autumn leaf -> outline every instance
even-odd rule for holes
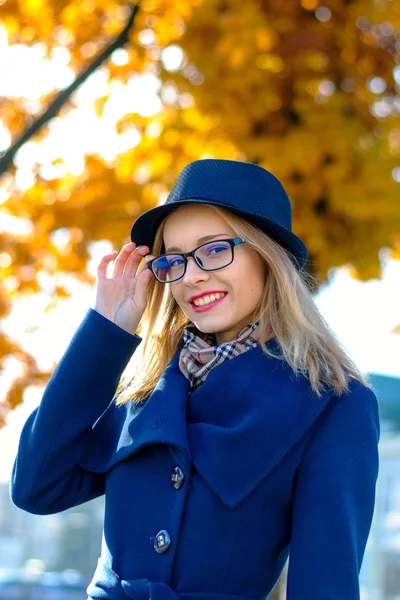
[[[127,240],[132,223],[142,212],[164,201],[180,170],[191,161],[208,156],[253,162],[271,171],[283,182],[293,206],[293,228],[310,249],[307,267],[322,284],[331,268],[351,263],[353,276],[365,280],[380,275],[379,249],[392,248],[394,257],[400,258],[400,128],[399,3],[368,0],[300,0],[149,0],[142,2],[129,35],[129,42],[101,66],[90,101],[85,100],[87,128],[72,138],[59,125],[67,122],[72,131],[76,118],[84,113],[77,93],[72,96],[55,119],[41,128],[23,149],[31,169],[32,185],[22,189],[18,184],[21,172],[17,160],[0,179],[1,217],[18,220],[25,233],[14,233],[6,226],[0,234],[0,263],[4,272],[0,289],[0,315],[5,317],[18,298],[41,291],[39,272],[55,277],[59,272],[93,284],[87,268],[92,242],[108,239],[116,249]],[[56,55],[77,77],[124,27],[132,6],[116,0],[31,0],[19,2],[9,0],[1,5],[0,23],[11,45],[22,44],[40,53],[45,61]],[[60,92],[55,83],[51,89],[45,88],[35,101],[11,93],[0,98],[0,119],[14,141]],[[22,351],[14,347],[26,367],[26,374],[16,383],[3,406],[3,414],[21,402],[25,385],[46,378]],[[52,303],[69,295],[62,283],[54,285]],[[0,357],[9,356],[11,341],[5,338]],[[103,149],[102,142],[108,135],[111,141]],[[60,246],[56,236],[66,238]]]

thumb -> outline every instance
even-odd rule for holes
[[[139,306],[145,307],[147,303],[147,296],[148,284],[150,279],[152,275],[150,271],[146,270],[140,274],[137,278],[137,283],[136,288],[134,294],[134,298]],[[149,271],[149,275],[146,274],[147,271]]]
[[[145,269],[139,276],[138,279],[138,283],[142,286],[148,287],[147,286],[148,284],[153,275],[151,271],[149,269]]]

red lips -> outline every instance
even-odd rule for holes
[[[193,301],[204,296],[218,293],[222,293],[227,294],[227,292],[223,290],[209,290],[196,295],[191,296],[188,301],[191,303],[193,303]]]

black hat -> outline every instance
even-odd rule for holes
[[[183,168],[173,186],[164,204],[153,208],[140,215],[133,224],[131,231],[131,239],[137,246],[146,244],[151,250],[157,229],[164,218],[181,204],[210,204],[225,208],[257,226],[290,252],[298,269],[303,267],[307,258],[307,247],[292,231],[292,214],[290,201],[282,185],[277,178],[264,168],[252,163],[223,159],[201,159],[190,163]]]

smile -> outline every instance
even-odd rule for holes
[[[191,305],[194,311],[197,312],[203,312],[208,310],[215,306],[217,304],[223,301],[227,294],[224,295],[224,296],[213,301],[202,306],[196,306],[192,301]]]

